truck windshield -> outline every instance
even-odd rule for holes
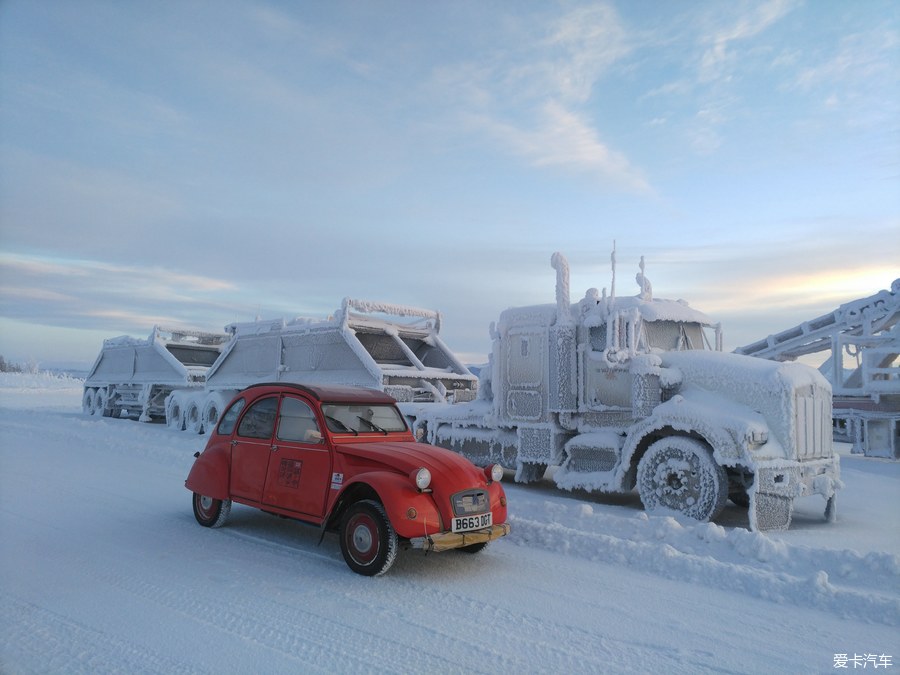
[[[704,339],[701,325],[697,323],[686,323],[661,320],[663,321],[643,322],[643,330],[650,348],[668,351],[697,350],[704,350]]]
[[[390,404],[322,404],[322,411],[329,429],[334,433],[382,433],[407,431],[407,427],[404,419],[396,407]]]

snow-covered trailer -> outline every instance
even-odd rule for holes
[[[348,385],[384,391],[399,401],[460,402],[474,400],[479,381],[439,338],[441,316],[439,312],[407,306],[346,298],[332,317],[322,320],[299,318],[291,320],[260,321],[233,324],[225,328],[233,336],[206,375],[204,391],[176,391],[170,398],[167,410],[167,420],[171,426],[201,432],[215,424],[224,406],[236,392],[252,384],[263,382],[285,382],[315,385]]]
[[[700,520],[714,519],[729,498],[749,507],[752,529],[784,529],[790,525],[795,497],[818,494],[826,498],[826,519],[833,520],[835,491],[840,487],[839,460],[831,444],[831,386],[817,370],[797,363],[781,364],[723,352],[720,327],[684,302],[654,298],[641,261],[638,296],[624,297],[609,296],[591,288],[580,302],[570,303],[568,262],[557,252],[550,261],[557,272],[556,304],[506,309],[491,330],[493,343],[489,366],[482,370],[477,401],[451,406],[404,404],[422,440],[459,451],[477,463],[497,462],[516,471],[517,482],[542,479],[548,466],[555,466],[554,479],[559,488],[624,493],[636,487],[647,510],[676,511]]]
[[[224,345],[232,339],[229,334],[176,329],[167,329],[155,326],[147,339],[138,339],[128,336],[106,339],[85,381],[83,399],[83,409],[87,414],[109,416],[135,416],[145,421],[165,416],[167,399],[173,391],[203,389],[206,373],[219,356]]]

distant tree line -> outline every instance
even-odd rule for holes
[[[24,366],[20,364],[7,361],[1,354],[0,357],[0,372],[22,373],[27,372],[34,372],[34,366]]]

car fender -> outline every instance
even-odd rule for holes
[[[398,535],[403,538],[419,537],[440,532],[444,529],[440,514],[431,494],[417,489],[408,476],[386,471],[370,471],[356,476],[342,489],[340,496],[333,502],[332,509],[344,500],[340,499],[361,485],[367,486],[376,493],[391,523]]]
[[[195,493],[221,500],[230,499],[229,484],[230,456],[230,446],[226,444],[209,447],[197,457],[185,482],[185,487]]]

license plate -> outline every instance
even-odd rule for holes
[[[471,516],[453,517],[451,527],[451,532],[463,532],[484,529],[492,526],[492,512]]]

